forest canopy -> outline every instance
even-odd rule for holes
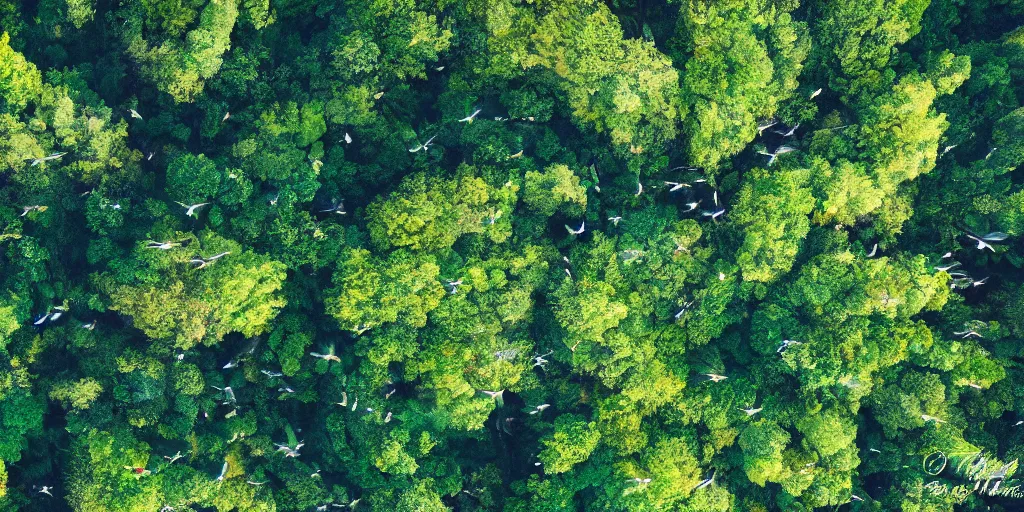
[[[138,512],[229,511],[533,512],[1024,511],[1024,483],[1016,476],[1024,439],[1024,177],[1024,0],[13,0],[0,4],[0,511]]]

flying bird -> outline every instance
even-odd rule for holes
[[[85,323],[81,324],[81,328],[91,331],[95,329],[97,322],[98,321],[94,320],[93,321],[89,323]]]
[[[757,127],[759,137],[760,136],[764,133],[763,132],[769,128],[778,124],[778,122],[773,120],[768,122],[764,124],[759,124]]]
[[[464,118],[459,120],[458,122],[465,122],[469,124],[471,124],[476,116],[481,112],[481,109],[477,109],[470,115]]]
[[[729,377],[726,376],[712,373],[707,373],[706,376],[710,378],[708,379],[713,382],[720,382],[725,380]]]
[[[763,407],[759,407],[757,408],[748,408],[744,409],[742,408],[738,409],[746,413],[748,417],[754,415],[763,410]]]
[[[583,233],[585,229],[585,221],[581,221],[581,225],[578,229],[574,229],[567,225],[565,225],[565,229],[572,235],[579,235]]]
[[[43,486],[36,492],[43,494],[45,494],[51,497],[53,497],[51,490],[53,489],[52,486]]]
[[[424,151],[428,150],[431,143],[436,137],[438,135],[435,135],[429,139],[424,143],[418,143],[418,146],[412,149],[409,149],[409,151],[414,153],[422,150]]]
[[[665,185],[670,187],[668,192],[673,192],[679,190],[683,188],[692,188],[692,185],[682,182],[678,182],[664,181]]]
[[[46,206],[38,205],[31,206],[26,206],[22,207],[23,212],[20,217],[26,216],[29,212],[34,211],[39,211],[41,212],[46,210],[47,208]]]
[[[230,113],[229,111],[225,113],[221,121],[222,123],[226,121],[230,118]]]
[[[701,216],[710,217],[714,221],[715,221],[726,212],[726,208],[721,208],[714,211],[703,211]]]
[[[968,234],[967,237],[978,243],[976,249],[981,250],[987,249],[994,252],[994,248],[985,240],[981,238],[976,237],[972,235]]]
[[[461,278],[455,281],[450,281],[452,280],[447,281],[446,286],[451,287],[450,294],[454,294],[457,293],[458,287],[463,284],[463,280]]]
[[[186,216],[191,217],[195,216],[196,210],[202,207],[210,204],[209,202],[193,204],[191,205],[187,205],[180,202],[175,202],[178,204],[185,208],[186,208]]]
[[[872,250],[866,255],[866,257],[871,258],[875,256],[877,252],[878,246],[876,242],[873,246]]]
[[[608,220],[612,222],[614,226],[618,226],[618,223],[622,220],[622,216],[612,216],[614,217],[609,217]]]
[[[694,489],[694,490],[698,490],[709,486],[713,484],[714,479],[715,475],[715,472],[713,472],[711,477],[700,482]]]
[[[809,99],[813,99],[819,95],[820,95],[823,89],[821,88],[819,88],[811,93],[809,97]]]
[[[791,346],[801,344],[803,343],[795,340],[783,339],[781,344],[777,350],[777,353],[779,353]]]
[[[128,113],[129,112],[131,117],[136,119],[143,120],[143,117],[134,109],[128,109]]]
[[[49,155],[45,157],[37,158],[33,158],[31,166],[33,167],[38,165],[44,162],[59,159],[68,153],[65,152],[54,153]]]
[[[180,246],[182,243],[168,241],[160,242],[151,241],[147,243],[146,248],[153,249],[168,250],[174,247]]]
[[[643,190],[643,186],[642,183],[638,182],[638,186],[637,191],[634,195],[636,196],[634,197],[638,197],[642,194]]]
[[[229,466],[229,462],[225,460],[220,474],[216,480],[219,481],[223,481]]]
[[[792,127],[788,130],[775,130],[774,132],[781,135],[785,138],[793,136],[800,125],[799,122]]]
[[[945,421],[940,419],[936,417],[925,414],[922,414],[921,417],[925,422],[933,421],[937,423],[945,423]]]
[[[353,140],[349,133],[345,131],[344,136],[344,142],[347,144],[351,144]]]
[[[530,415],[534,415],[539,413],[550,407],[550,404],[544,404],[536,406],[533,410],[529,412]]]
[[[322,354],[315,352],[311,352],[310,355],[312,357],[324,360],[329,361],[341,362],[340,358],[335,355],[335,347],[333,344],[328,347],[328,351],[324,354]]]

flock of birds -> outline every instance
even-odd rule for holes
[[[709,187],[707,179],[702,176],[688,181],[663,180],[655,184],[648,184],[648,189],[665,188],[668,193],[689,192],[683,213],[696,212],[703,201],[695,191],[696,186]],[[963,272],[952,270],[962,265],[957,261],[949,261],[953,253],[945,253],[935,271],[948,272],[952,278],[951,287],[961,289],[983,285],[988,278],[976,280]],[[965,234],[980,251],[996,251],[992,244],[1006,241],[1007,233],[994,232],[984,235]],[[758,137],[770,129],[783,140],[796,135],[800,123],[786,128],[774,119],[757,125]],[[238,406],[234,390],[230,387],[210,386],[219,392],[221,405],[233,408],[224,416],[229,417],[237,414]],[[709,191],[713,208],[699,211],[701,216],[716,221],[727,211],[719,202],[718,191],[712,187]],[[52,307],[32,323],[36,326],[56,322],[69,310],[65,305]],[[285,443],[274,443],[275,451],[287,458],[298,458],[305,442],[299,441],[292,445]],[[227,251],[208,257],[196,255],[188,261],[197,269],[202,269],[232,253]],[[756,152],[768,157],[767,166],[773,165],[779,156],[797,150],[791,146],[780,143],[773,152],[762,149]],[[974,321],[953,334],[963,339],[974,337],[981,338],[982,322]],[[283,381],[283,373],[262,368],[261,373],[269,379],[281,379],[278,391],[287,395],[296,391]],[[166,251],[182,246],[182,241],[147,241],[144,248]],[[311,352],[308,356],[328,362],[342,362],[335,352],[334,345],[321,352]],[[354,412],[359,410],[359,397],[353,395],[350,407],[348,392],[342,391],[342,400],[334,404]],[[332,200],[326,208],[316,209],[318,213],[347,214],[342,200]],[[198,210],[211,204],[207,202],[189,204],[178,202],[187,217],[198,217]],[[532,367],[545,370],[551,352],[531,357]],[[32,166],[63,158],[67,152],[57,152],[44,157],[30,159]],[[587,222],[581,221],[577,227],[568,224],[564,226],[569,235],[575,237],[585,234]],[[407,150],[411,153],[429,150],[437,134],[422,142]],[[780,354],[802,342],[784,338],[775,352]],[[478,392],[502,404],[504,391],[479,390]],[[318,506],[316,510],[323,511],[329,508],[353,508],[361,501],[357,499],[346,505],[328,504]],[[445,281],[445,286],[450,294],[455,294],[463,283],[461,279]],[[730,378],[722,373],[704,373],[708,382],[718,383]],[[146,467],[124,466],[139,478],[152,473]],[[539,415],[552,405],[543,403],[527,409],[528,415]],[[738,409],[749,418],[760,413],[764,408],[752,406]],[[33,211],[42,212],[48,208],[44,205],[23,206],[22,218]],[[471,124],[483,110],[477,109],[457,122]],[[673,318],[677,321],[692,307],[694,301],[687,301]],[[696,485],[695,491],[714,484],[714,473]],[[932,415],[921,414],[922,421],[940,424],[946,421]],[[389,383],[383,391],[384,400],[388,400],[398,389]],[[39,494],[53,496],[51,485],[32,488]],[[699,167],[679,166],[667,171],[702,172]],[[172,456],[163,456],[169,466],[185,456],[179,452]],[[649,484],[653,479],[636,477],[626,481],[640,485]],[[621,215],[612,215],[606,220],[616,227],[624,219]],[[223,481],[229,469],[229,464],[226,460],[216,481]],[[624,259],[637,259],[642,251],[624,251]],[[225,370],[238,367],[241,357],[231,360],[223,366]],[[591,170],[596,179],[593,188],[600,194],[600,179],[593,165]],[[95,329],[97,320],[81,324],[81,328],[91,331]],[[564,255],[567,277],[573,278],[572,265]],[[498,210],[485,221],[493,225],[502,213]],[[646,188],[639,180],[634,196],[639,197]],[[142,120],[142,116],[134,109],[128,109],[131,118]],[[391,422],[394,414],[390,410],[383,417],[383,423]],[[269,482],[246,480],[249,485],[260,486]],[[875,257],[878,247],[876,243],[866,257]],[[343,140],[347,145],[353,142],[352,137],[345,132]],[[370,327],[359,325],[355,330],[360,335]],[[374,408],[363,407],[362,414],[373,414]],[[810,94],[811,100],[823,91],[819,89]],[[172,512],[174,507],[164,506],[161,512]],[[940,156],[944,155],[956,146],[947,146]],[[853,501],[864,501],[858,495],[850,495]],[[509,117],[495,117],[495,121],[508,121]],[[978,383],[968,383],[972,388],[982,389]],[[320,469],[309,477],[320,478]],[[273,206],[278,201],[276,196],[269,201]],[[229,119],[231,113],[226,113],[221,122]],[[255,349],[255,343],[247,351],[251,354]],[[569,349],[575,352],[578,342]],[[522,150],[511,158],[522,156]],[[719,274],[719,280],[725,280],[724,274]],[[178,360],[185,358],[183,353],[177,356]],[[113,208],[120,209],[120,204],[113,204]],[[542,462],[535,462],[535,466],[542,467]],[[686,250],[682,247],[677,247],[677,252]],[[993,148],[985,158],[992,156]],[[1015,425],[1024,425],[1024,419]],[[534,121],[528,117],[520,120]]]

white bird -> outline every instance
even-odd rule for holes
[[[682,308],[674,315],[674,317],[677,321],[686,311],[688,311],[692,305],[694,301],[688,301],[690,302],[685,302],[682,304]]]
[[[502,212],[503,211],[499,209],[489,216],[487,220],[487,224],[489,225],[493,225],[495,224],[497,219],[501,218]]]
[[[347,407],[348,405],[348,397],[347,392],[342,391],[342,401],[335,404],[343,407]]]
[[[329,208],[325,209],[319,210],[320,213],[334,212],[334,213],[343,215],[347,213],[344,206],[343,201],[339,201]]]
[[[921,417],[925,422],[933,421],[937,423],[945,423],[945,421],[940,419],[936,417],[925,414],[922,414]]]
[[[746,413],[748,417],[754,415],[763,410],[763,407],[759,407],[757,408],[748,408],[744,409],[742,408],[738,409]]]
[[[172,464],[179,459],[184,457],[184,455],[179,451],[173,456],[164,456],[164,458],[168,460],[168,464]]]
[[[976,287],[985,284],[990,277],[990,276],[985,277],[985,278],[978,280],[972,282],[972,287]]]
[[[684,214],[692,211],[696,209],[701,201],[686,203],[687,208],[689,209],[684,210]]]
[[[793,345],[801,344],[803,343],[795,340],[783,339],[777,351],[778,354],[787,348]]]
[[[533,367],[541,367],[543,370],[549,362],[545,357],[552,354],[554,351],[549,351],[548,353],[541,355],[533,356],[532,360],[533,362]]]
[[[936,271],[937,271],[941,272],[950,270],[957,267],[961,265],[961,263],[957,261],[954,261],[954,262],[948,265],[944,265],[942,266],[936,267]]]
[[[947,259],[951,257],[952,257],[952,252],[946,252],[946,253],[942,255],[941,259]]]
[[[879,453],[883,453],[879,450],[874,448],[869,448],[869,452]]]
[[[873,246],[872,250],[866,255],[866,257],[871,258],[875,256],[877,252],[878,246],[876,242]]]
[[[222,368],[223,369],[229,369],[234,368],[238,366],[238,362],[237,361],[232,359],[227,362]]]
[[[65,152],[54,153],[49,155],[45,157],[37,158],[33,158],[31,166],[36,166],[44,162],[59,159],[68,153]]]
[[[52,486],[42,486],[38,492],[39,493],[45,494],[51,497],[53,497],[52,492],[51,494]]]
[[[984,240],[969,234],[968,233],[967,237],[977,242],[977,249],[981,250],[988,249],[993,252],[994,252],[993,246],[989,244]]]
[[[781,137],[789,137],[794,135],[800,124],[798,123],[788,130],[785,131],[781,130],[775,130],[775,132],[783,136]]]
[[[718,195],[717,189],[713,194],[713,201],[716,207],[719,206]]]
[[[720,281],[724,281],[726,278],[725,274],[719,271],[718,278]]]
[[[513,154],[508,157],[510,159],[516,159],[522,157],[524,154],[525,149],[521,149],[516,153]]]
[[[649,478],[631,478],[626,481],[629,482],[634,482],[638,484],[643,484],[650,483],[652,480]]]
[[[348,132],[345,132],[344,136],[344,140],[346,144],[351,144],[353,140]]]
[[[537,414],[543,411],[549,407],[550,407],[550,404],[545,403],[537,406],[531,411],[528,413],[531,415]]]
[[[497,400],[501,400],[503,397],[504,390],[496,391],[491,391],[481,390],[481,392],[493,399]]]
[[[712,373],[707,373],[706,376],[710,378],[708,379],[713,382],[720,382],[725,380],[729,377],[726,376]]]
[[[954,145],[949,145],[944,148],[942,152],[939,156],[940,158],[949,152],[957,146],[956,144],[952,144]]]
[[[984,388],[980,385],[972,382],[973,383],[968,383],[968,386],[972,388],[980,390]]]
[[[143,120],[143,117],[134,109],[128,109],[129,112],[131,117],[136,119]]]
[[[694,489],[694,490],[698,490],[709,486],[713,484],[714,479],[715,475],[715,472],[713,472],[711,477],[700,482]]]
[[[49,312],[48,312],[34,322],[35,323],[32,324],[37,326],[42,324],[51,317],[51,313]]]
[[[477,109],[470,115],[469,116],[459,120],[458,122],[466,122],[470,124],[472,123],[474,119],[481,111],[481,109]]]
[[[1022,420],[1015,423],[1014,426],[1019,426],[1024,425],[1024,420]]]
[[[392,413],[390,410],[386,415],[384,419],[384,423],[388,423],[391,421],[392,417]]]
[[[328,347],[328,351],[324,354],[313,352],[309,353],[312,357],[324,360],[329,361],[341,362],[340,358],[335,355],[335,347],[333,344]]]
[[[981,338],[985,337],[973,330],[968,330],[966,331],[954,332],[954,335],[964,339],[972,337]]]
[[[159,242],[151,241],[147,243],[146,248],[153,249],[168,250],[174,247],[180,246],[181,244],[177,242],[169,242],[171,241]]]
[[[760,136],[762,135],[764,131],[779,123],[776,121],[770,121],[765,124],[761,124],[757,126],[758,134]]]
[[[809,99],[813,99],[819,95],[820,95],[823,89],[821,88],[819,88],[811,93],[809,97]]]
[[[223,481],[229,466],[228,461],[225,460],[224,464],[223,464],[221,473],[220,474],[217,479],[217,481]]]
[[[429,139],[428,139],[426,143],[421,143],[417,146],[409,151],[414,153],[423,150],[425,151],[429,149],[429,146],[434,139],[435,139],[437,135],[435,135]]]
[[[195,216],[196,210],[211,203],[208,202],[194,204],[192,205],[187,205],[180,202],[175,202],[178,204],[185,208],[186,208],[186,216],[191,217]]]
[[[31,206],[26,206],[22,207],[24,212],[19,216],[22,217],[26,216],[29,212],[34,211],[39,211],[41,212],[46,210],[47,206],[36,205]]]
[[[863,499],[858,496],[854,494],[851,494],[851,499],[855,501],[864,501]]]
[[[614,217],[609,217],[608,220],[612,222],[614,226],[617,226],[620,221],[621,221],[622,217],[620,216],[612,216]]]
[[[392,388],[391,390],[384,395],[385,400],[388,400],[393,395],[397,392],[397,388]]]
[[[635,194],[635,197],[639,197],[642,193],[643,192],[643,188],[642,183],[638,182],[638,186],[637,191]]]
[[[85,323],[81,324],[81,328],[91,331],[95,329],[97,322],[98,321],[94,320],[93,321],[89,323]]]
[[[318,469],[310,475],[310,478],[322,478],[321,471],[322,470]]]
[[[1010,236],[1006,233],[1000,232],[991,232],[981,237],[984,241],[995,242],[1007,240],[1006,239]]]
[[[230,118],[230,113],[228,110],[222,118],[222,123],[226,121]]]
[[[247,480],[246,483],[250,485],[257,486],[261,486],[269,482],[266,481],[260,482],[259,482],[251,480]]]
[[[284,386],[279,387],[278,392],[287,393],[295,393],[295,390],[289,386],[288,385],[284,385]]]
[[[585,230],[585,221],[581,221],[581,225],[578,229],[574,229],[567,225],[565,225],[565,229],[572,235],[577,235],[582,234]]]
[[[67,311],[67,308],[61,306],[57,306],[53,308],[56,312],[51,313],[49,320],[52,323],[59,319],[63,314],[63,313]]]
[[[457,293],[458,287],[463,284],[463,280],[461,278],[455,281],[447,281],[446,286],[452,287],[449,291],[451,295]]]
[[[686,188],[692,188],[691,184],[679,182],[664,181],[665,185],[670,187],[668,192],[673,192],[685,187]]]
[[[706,211],[702,212],[702,216],[709,217],[714,221],[715,221],[726,212],[726,208],[722,208],[714,211]]]

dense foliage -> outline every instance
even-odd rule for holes
[[[1016,0],[15,0],[0,3],[0,511],[564,511],[605,511],[1024,510],[1024,499],[995,490],[1012,488],[1024,438],[1024,178],[1024,2]]]

